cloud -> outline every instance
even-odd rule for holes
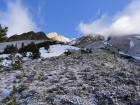
[[[102,17],[101,18],[96,20],[89,23],[85,23],[81,22],[78,27],[78,29],[81,33],[85,34],[92,33],[104,35],[106,37],[110,35],[121,35],[136,34],[140,34],[140,0],[133,0],[132,2],[123,9],[123,11],[117,13],[113,16],[109,16],[106,14],[102,15]]]
[[[98,16],[100,13],[100,9],[99,7],[97,14]]]
[[[38,6],[37,16],[39,20],[40,24],[45,25],[44,18],[42,14],[42,11],[45,6],[46,3],[43,1],[41,1]]]
[[[35,22],[33,21],[32,16],[28,9],[28,7],[22,4],[21,0],[8,0],[7,2],[6,0],[7,10],[5,11],[0,11],[0,24],[2,24],[2,26],[7,26],[8,28],[8,34],[7,32],[8,36],[7,34],[8,37],[15,34],[21,34],[25,32],[31,31],[35,31],[39,30]]]

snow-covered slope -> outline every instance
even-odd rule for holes
[[[54,40],[66,43],[70,42],[70,40],[62,35],[59,34],[55,32],[50,32],[52,33],[47,34],[47,37]]]

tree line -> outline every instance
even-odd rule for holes
[[[18,49],[17,45],[14,46],[12,43],[12,45],[8,45],[5,47],[3,52],[1,53],[8,54],[14,54],[19,53],[25,57],[27,56],[27,52],[31,52],[30,56],[28,56],[34,59],[36,59],[40,57],[40,53],[39,50],[42,46],[43,47],[47,50],[49,50],[50,46],[51,45],[55,45],[56,43],[56,41],[46,41],[44,42],[43,42],[36,44],[33,42],[32,42],[29,44],[25,46],[24,43],[25,42],[22,42],[21,47]]]

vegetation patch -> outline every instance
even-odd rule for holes
[[[81,50],[81,54],[85,54],[92,53],[92,49],[90,48],[91,49],[86,48],[88,49],[81,49],[80,52]]]
[[[67,56],[72,54],[73,53],[69,50],[68,50],[63,53]]]
[[[7,45],[4,49],[3,53],[6,54],[14,54],[18,52],[17,44],[15,47],[12,43],[12,45]]]
[[[14,85],[13,88],[13,89],[9,96],[5,97],[2,101],[3,104],[12,105],[20,105],[16,100],[16,95],[17,89]]]

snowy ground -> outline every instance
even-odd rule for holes
[[[50,46],[50,49],[48,51],[43,48],[44,47],[40,48],[41,59],[42,58],[46,58],[51,57],[58,56],[62,54],[69,49],[70,50],[77,50],[80,48],[68,45],[66,45],[56,44],[58,45],[54,45]],[[10,63],[11,65],[11,60],[7,60],[5,59],[2,61],[2,65],[5,66],[9,66]],[[25,60],[29,60],[29,58],[30,52],[27,52],[27,57],[23,57],[22,60],[27,61]],[[9,57],[9,54],[2,54],[1,53],[0,58],[6,58]],[[21,57],[23,56],[17,53],[15,56],[17,56]]]
[[[49,57],[58,56],[62,54],[68,49],[72,50],[70,49],[78,50],[79,48],[68,45],[63,45],[57,44],[59,45],[54,45],[50,46],[49,52],[48,50],[47,52],[44,48],[40,48],[41,57],[45,58]]]

